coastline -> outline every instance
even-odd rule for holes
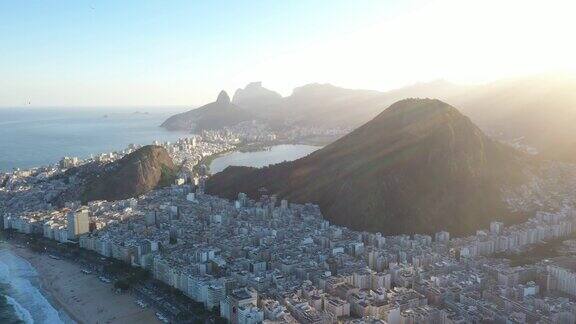
[[[37,271],[42,290],[47,294],[47,298],[59,309],[64,311],[72,320],[78,323],[130,323],[134,322],[147,323],[160,323],[153,309],[149,308],[142,309],[136,303],[137,298],[127,293],[119,294],[115,293],[111,284],[103,283],[93,274],[88,275],[82,274],[80,266],[66,260],[59,260],[53,259],[46,255],[33,252],[24,247],[20,248],[8,243],[7,247],[11,252],[30,263]]]
[[[123,150],[130,144],[151,144],[154,140],[165,141],[174,141],[181,137],[188,136],[188,133],[181,131],[169,131],[157,126],[158,122],[170,116],[170,111],[159,111],[148,114],[136,113],[133,108],[71,109],[47,108],[23,109],[0,108],[0,121],[2,125],[0,129],[0,150],[3,154],[0,158],[0,172],[10,172],[15,168],[26,169],[55,164],[64,156],[75,156],[82,159],[102,153]],[[44,146],[51,149],[37,149]],[[105,113],[109,118],[102,118]],[[93,134],[99,134],[96,139]],[[62,128],[67,131],[62,133]]]
[[[210,172],[210,166],[214,160],[220,157],[237,151],[237,148],[228,150],[216,153],[205,157],[201,159],[195,167],[196,171],[197,171],[200,165],[205,165],[208,172]]]
[[[276,146],[287,145],[293,145],[316,146],[321,148],[331,143],[340,137],[331,136],[330,137],[320,138],[306,138],[298,140],[277,141],[273,141],[257,143],[243,143],[231,149],[220,152],[207,156],[200,160],[195,168],[203,164],[206,166],[208,171],[210,172],[210,166],[215,159],[237,152],[242,153],[247,153],[267,151]]]
[[[210,160],[210,164],[207,169],[211,174],[215,174],[224,170],[229,166],[240,166],[258,168],[266,167],[283,162],[296,160],[308,155],[321,148],[320,146],[316,146],[301,144],[279,144],[271,146],[261,147],[257,150],[247,150],[239,149],[219,155]]]

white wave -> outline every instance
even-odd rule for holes
[[[45,323],[64,324],[65,322],[58,312],[49,302],[37,286],[38,279],[36,270],[32,267],[28,261],[17,256],[7,250],[0,250],[0,282],[8,285],[8,300],[12,299],[15,310],[24,316],[27,314],[32,318],[31,322],[23,319],[26,323]]]
[[[34,320],[30,312],[23,307],[13,298],[7,295],[5,295],[7,302],[7,303],[13,307],[18,318],[22,321],[27,324],[33,324]]]

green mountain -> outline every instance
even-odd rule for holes
[[[392,105],[369,122],[333,143],[301,159],[262,168],[230,167],[209,179],[206,192],[232,198],[242,191],[256,198],[264,187],[267,192],[297,202],[311,202],[319,204],[326,218],[336,223],[360,230],[379,231],[389,234],[433,232],[446,229],[455,234],[469,233],[493,220],[516,221],[518,216],[511,213],[503,201],[501,191],[504,187],[513,186],[523,181],[524,156],[511,148],[490,139],[466,117],[453,107],[439,100],[425,99],[405,99]]]
[[[103,170],[92,174],[84,179],[84,188],[81,199],[82,201],[105,200],[111,201],[125,199],[146,193],[156,188],[171,185],[176,177],[177,170],[172,160],[166,150],[161,146],[147,145],[125,156],[121,159],[106,166]]]

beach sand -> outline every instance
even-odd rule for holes
[[[25,248],[12,247],[11,250],[28,261],[35,267],[42,282],[42,287],[58,305],[75,321],[79,323],[160,323],[155,314],[154,310],[150,308],[143,309],[136,304],[136,297],[126,293],[122,294],[115,293],[113,285],[101,282],[95,274],[86,275],[82,273],[80,266],[66,260],[55,260],[44,254],[35,253]]]

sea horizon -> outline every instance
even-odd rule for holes
[[[63,156],[75,156],[81,158],[86,158],[93,154],[97,154],[120,150],[131,144],[151,144],[154,140],[165,141],[173,141],[191,134],[184,132],[167,131],[159,126],[173,111],[148,110],[135,108],[122,107],[113,109],[88,109],[76,110],[61,108],[0,108],[0,153],[0,172],[7,172],[17,168],[26,168],[37,167],[57,163]]]

